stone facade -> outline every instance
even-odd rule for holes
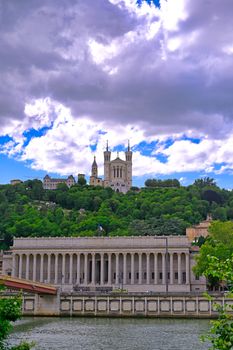
[[[107,144],[106,149],[104,153],[104,180],[98,177],[98,167],[96,162],[96,158],[94,156],[94,161],[92,165],[92,170],[90,178],[90,185],[97,186],[110,187],[114,190],[118,192],[126,193],[132,186],[132,152],[129,144],[126,152],[125,153],[125,160],[120,159],[118,155],[116,159],[111,160],[111,152]]]
[[[208,230],[210,225],[211,225],[212,218],[209,214],[206,219],[198,224],[199,225],[195,225],[186,229],[186,235],[188,238],[190,242],[197,241],[199,237],[207,237],[209,233]]]
[[[206,287],[206,280],[202,277],[195,277],[192,271],[196,251],[192,251],[190,243],[185,236],[173,237],[175,236],[151,237],[101,237],[85,238],[81,237],[69,238],[15,238],[11,253],[3,257],[3,272],[21,278],[54,284],[61,287],[62,291],[83,290],[95,290],[101,288],[109,290],[114,289],[124,289],[130,292],[177,292],[204,291]]]
[[[43,187],[44,189],[53,190],[57,189],[58,184],[65,183],[69,188],[74,185],[76,184],[75,177],[74,179],[73,175],[67,176],[69,177],[65,179],[61,178],[52,178],[48,175],[46,175],[43,180]]]

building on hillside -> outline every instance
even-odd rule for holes
[[[92,165],[92,170],[90,178],[90,185],[97,186],[97,185],[105,187],[110,187],[117,192],[127,193],[132,186],[132,153],[129,143],[126,151],[125,152],[125,160],[120,159],[118,154],[116,159],[111,160],[111,151],[110,151],[107,143],[106,151],[105,149],[104,154],[104,180],[98,177],[98,166],[96,162],[96,158],[94,156],[94,161]]]
[[[48,175],[46,175],[43,180],[43,188],[49,190],[53,190],[57,189],[58,184],[65,183],[69,188],[74,185],[76,184],[75,177],[74,179],[73,175],[68,176],[68,178],[52,178]]]
[[[20,278],[49,283],[59,286],[64,291],[83,290],[88,291],[101,290],[124,289],[130,292],[187,293],[194,291],[201,292],[206,289],[206,281],[204,277],[196,277],[191,269],[195,263],[194,257],[198,252],[192,248],[190,241],[184,236],[162,236],[158,237],[150,236],[143,237],[137,236],[127,237],[63,237],[41,238],[15,238],[10,253],[3,256],[3,273]]]
[[[186,235],[188,238],[190,242],[197,241],[199,237],[207,237],[209,233],[208,231],[210,224],[211,226],[212,219],[211,215],[208,214],[206,220],[205,220],[201,222],[197,225],[195,225],[186,229]]]
[[[11,185],[15,185],[23,183],[23,181],[19,179],[12,179],[10,182]]]

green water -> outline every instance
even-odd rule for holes
[[[10,338],[10,343],[13,344],[23,340],[34,341],[36,342],[35,350],[58,350],[62,349],[75,350],[146,350],[185,350],[189,349],[196,350],[201,350],[208,349],[208,345],[200,342],[199,337],[209,329],[209,320],[171,319],[131,319],[95,318],[25,318],[16,324]]]

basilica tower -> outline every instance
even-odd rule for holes
[[[105,186],[109,186],[110,176],[110,169],[111,155],[111,151],[109,151],[108,141],[107,140],[106,150],[104,152],[104,174]]]
[[[126,153],[125,151],[126,167],[126,175],[127,187],[130,189],[132,186],[132,152],[130,148],[130,144],[128,140],[128,145]]]

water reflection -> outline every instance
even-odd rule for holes
[[[170,319],[125,319],[121,318],[117,319],[109,318],[24,318],[15,325],[13,333],[11,337],[11,344],[27,339],[27,340],[36,342],[35,350],[58,350],[63,349],[76,350],[116,350],[186,350],[191,347],[196,350],[203,350],[208,349],[207,344],[200,343],[199,336],[207,331],[209,324],[209,320]]]

